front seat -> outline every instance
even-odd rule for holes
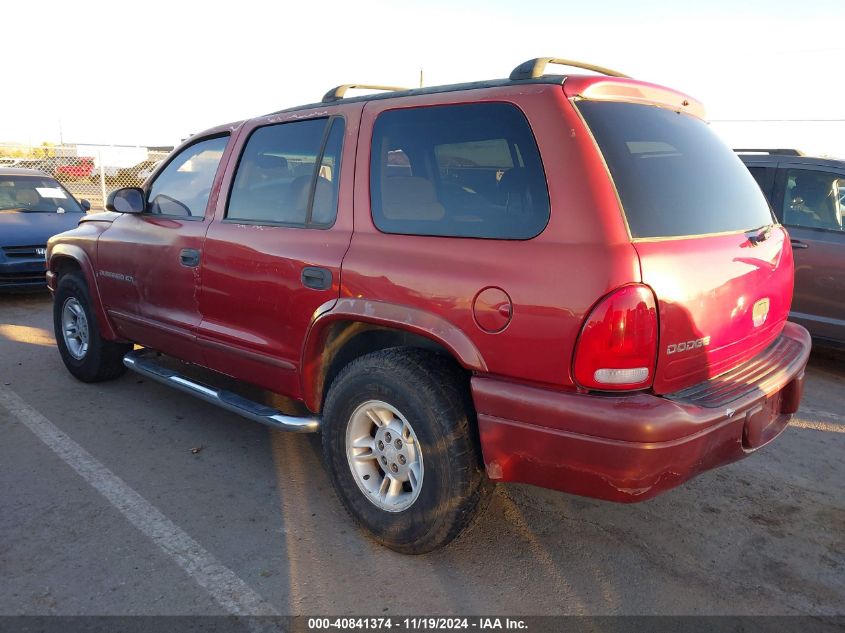
[[[410,176],[395,176],[382,179],[382,211],[385,218],[393,220],[426,221],[434,221],[442,219],[445,214],[445,208],[438,201],[433,183],[425,178]]]

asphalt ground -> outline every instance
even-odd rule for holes
[[[618,505],[520,485],[499,485],[488,510],[459,539],[440,551],[419,557],[403,556],[376,545],[353,526],[333,492],[313,438],[276,432],[134,375],[95,385],[79,383],[65,371],[54,345],[49,294],[0,296],[0,615],[170,615],[229,614],[364,615],[441,614],[536,615],[845,614],[845,355],[815,351],[808,369],[804,404],[792,424],[778,440],[741,462],[706,473],[678,489],[638,505]]]

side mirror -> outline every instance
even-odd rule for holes
[[[139,188],[129,187],[115,190],[110,193],[107,199],[106,208],[109,211],[137,214],[145,212],[145,199],[144,192]]]
[[[82,209],[87,213],[91,208],[91,204],[88,200],[84,199],[80,199],[79,203]]]

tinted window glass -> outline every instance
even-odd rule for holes
[[[771,203],[770,197],[772,193],[775,168],[753,167],[748,167],[748,168],[761,190],[769,201]]]
[[[344,127],[342,118],[331,119],[332,126],[327,138],[325,132],[330,119],[314,119],[268,126],[257,129],[250,137],[241,157],[231,191],[227,213],[228,220],[303,226],[309,223],[326,226],[332,224],[336,214],[339,177],[339,159]],[[324,140],[326,149],[321,156]]]
[[[606,160],[623,206],[632,237],[641,238],[699,235],[753,229],[774,222],[768,205],[757,184],[739,158],[716,135],[704,121],[660,107],[626,103],[581,101],[578,105]]]
[[[47,177],[0,176],[0,213],[6,212],[49,213],[84,213],[82,209],[74,198],[56,181]]]
[[[839,231],[843,230],[843,213],[845,213],[845,179],[841,175],[812,170],[788,169],[787,175],[786,193],[783,206],[784,224],[794,226],[825,229]]]
[[[508,239],[526,239],[538,235],[548,222],[550,209],[545,177],[537,145],[523,114],[515,106],[498,103],[430,107],[386,111],[377,118],[373,135],[371,169],[372,218],[379,229],[391,233]]]
[[[148,198],[149,212],[155,214],[204,218],[212,184],[220,161],[228,141],[228,135],[199,142],[185,149],[171,161],[152,183]]]

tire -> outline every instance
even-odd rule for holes
[[[422,554],[446,545],[463,531],[489,498],[493,485],[484,472],[473,425],[474,411],[470,397],[468,379],[448,358],[422,350],[406,348],[391,348],[360,357],[345,367],[332,383],[325,403],[322,432],[323,456],[337,494],[354,520],[380,543],[396,551],[409,554]],[[391,445],[404,438],[403,453],[388,446],[380,451],[377,447],[380,438]],[[394,490],[403,471],[394,476],[387,474],[394,466],[407,469],[407,480]],[[396,425],[404,427],[402,434],[384,435]],[[360,452],[364,459],[356,460],[349,456],[347,445],[350,453]],[[366,438],[368,419],[371,423],[370,438]],[[378,483],[393,482],[385,489]]]
[[[98,382],[114,379],[125,373],[126,369],[122,361],[124,355],[132,349],[132,345],[127,343],[117,343],[103,339],[92,310],[90,298],[86,283],[79,273],[67,273],[60,278],[54,298],[53,309],[54,331],[59,352],[66,367],[73,376],[84,382]],[[71,328],[78,336],[66,334],[68,319],[75,324],[75,329]]]

